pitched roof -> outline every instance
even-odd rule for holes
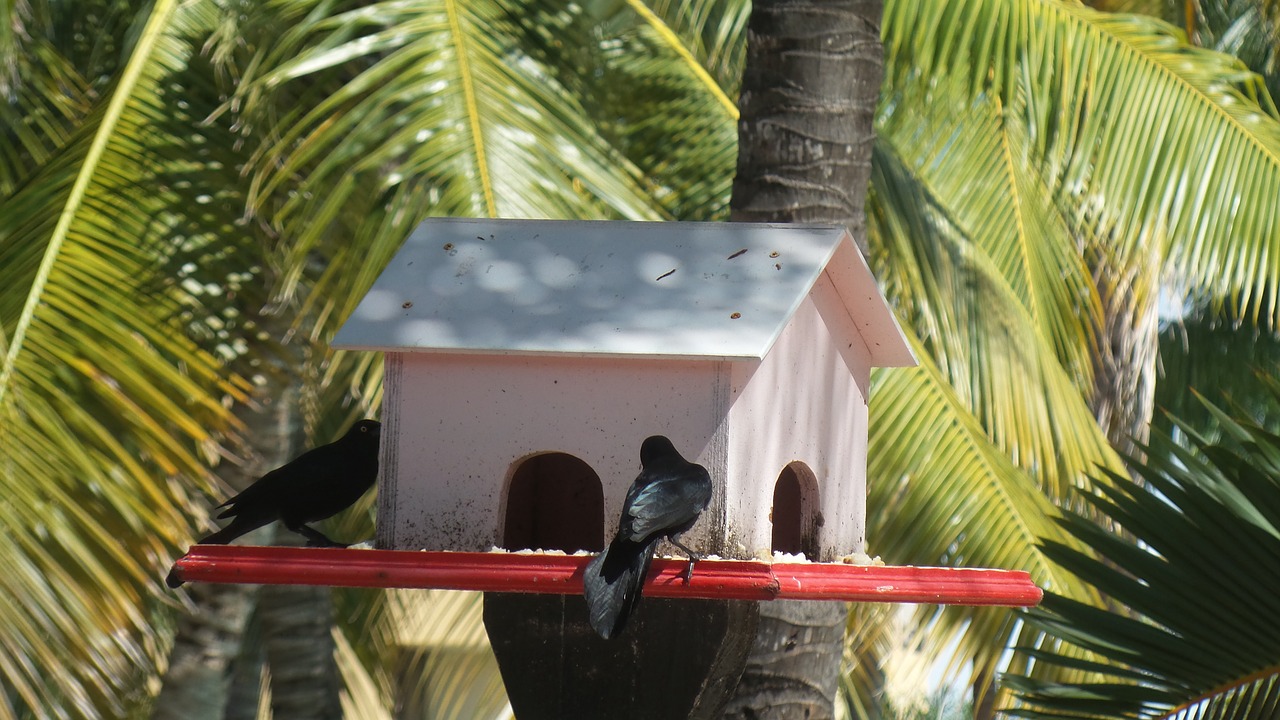
[[[415,230],[339,332],[333,346],[369,350],[498,353],[537,353],[719,359],[763,358],[828,264],[845,303],[871,353],[873,366],[914,365],[914,360],[864,261],[844,227],[721,223],[427,219]]]

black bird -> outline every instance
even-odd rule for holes
[[[709,502],[713,491],[710,476],[703,466],[686,461],[665,436],[651,436],[643,442],[641,450],[642,470],[627,493],[617,533],[608,548],[587,565],[584,575],[584,591],[592,627],[602,638],[609,639],[621,632],[640,599],[642,586],[657,542],[665,536],[691,556],[685,582],[691,578],[694,561],[700,557],[678,542],[678,535],[690,529]]]
[[[306,524],[335,515],[358,500],[374,483],[378,468],[380,423],[373,420],[359,420],[339,440],[306,452],[292,461],[266,474],[243,491],[217,507],[226,509],[217,518],[233,518],[229,525],[199,541],[200,544],[227,544],[238,537],[278,519],[289,529],[308,538],[308,546],[345,547]],[[182,583],[174,570],[165,578],[169,587],[179,587]]]

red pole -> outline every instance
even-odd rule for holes
[[[197,545],[175,565],[183,581],[368,587],[430,588],[523,593],[581,594],[583,569],[591,557],[542,554],[439,552],[205,545]],[[685,583],[686,560],[654,559],[644,592],[649,597],[762,600],[783,599],[975,605],[1024,606],[1037,605],[1043,594],[1025,571],[897,566],[867,566],[832,563],[771,563],[731,560],[705,560],[697,562],[691,582]]]

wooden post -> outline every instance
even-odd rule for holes
[[[589,627],[585,600],[579,595],[534,595],[489,592],[484,597],[484,620],[515,715],[520,720],[559,720],[569,718],[651,719],[656,718],[718,718],[741,676],[755,634],[759,613],[758,603],[750,601],[644,598],[622,634],[606,642]]]

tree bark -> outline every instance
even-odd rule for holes
[[[342,713],[340,690],[341,680],[335,655],[333,604],[332,588],[317,586],[265,585],[261,591],[258,607],[258,618],[263,628],[266,658],[270,673],[271,707],[273,720],[340,720]],[[297,449],[303,444],[304,431],[297,392],[289,394],[290,423],[287,429],[293,442],[286,444]],[[306,539],[296,533],[285,531],[278,534],[277,545],[305,546]]]
[[[335,653],[332,588],[316,586],[268,585],[261,590],[259,614],[265,635],[266,654],[270,675],[272,720],[340,720],[342,716],[340,694],[341,680],[337,667]],[[304,545],[306,540],[289,532],[283,532],[279,544]]]
[[[244,648],[245,627],[253,613],[264,634],[265,658],[270,669],[272,714],[276,720],[341,718],[340,679],[334,655],[332,598],[330,588],[193,583],[187,586],[196,610],[180,618],[168,671],[153,710],[152,720],[220,720],[230,717],[257,717],[263,648]],[[280,466],[297,455],[303,433],[298,392],[286,391],[279,398],[260,397],[260,409],[242,417],[254,462],[245,468],[231,468],[223,477],[234,490],[242,490],[271,468]],[[275,523],[245,536],[248,544],[270,544],[277,536]],[[280,543],[302,544],[302,537],[287,532],[277,535]],[[233,687],[233,680],[251,687]]]
[[[756,0],[748,29],[747,57],[740,100],[739,157],[731,204],[732,221],[833,223],[847,225],[861,249],[866,252],[864,203],[871,170],[874,115],[883,72],[880,30],[882,7],[880,0],[846,0],[826,2],[799,0]],[[725,713],[728,718],[833,718],[846,616],[843,603],[762,602],[760,623],[745,673]]]
[[[1145,455],[1139,446],[1147,442],[1154,409],[1159,337],[1158,298],[1159,252],[1143,247],[1127,257],[1114,257],[1112,252],[1104,248],[1086,253],[1104,309],[1104,320],[1098,352],[1094,357],[1094,385],[1089,405],[1112,446],[1121,453],[1141,461]]]
[[[188,592],[197,609],[180,617],[173,648],[160,692],[154,702],[152,720],[223,720],[232,686],[233,669],[239,655],[244,628],[256,601],[257,586],[243,585],[217,585],[198,583],[192,585]]]
[[[240,655],[237,659],[230,680],[231,686],[227,699],[227,707],[222,720],[259,720],[261,713],[264,694],[266,661],[265,650],[260,624],[256,615],[251,616],[240,646]],[[255,609],[257,599],[255,594]]]
[[[227,715],[233,678],[239,676],[236,665],[240,661],[245,628],[257,603],[259,587],[250,585],[192,583],[184,587],[192,602],[191,611],[178,618],[174,644],[161,689],[153,705],[152,720],[220,720]],[[288,461],[292,449],[288,402],[273,403],[266,397],[258,406],[247,406],[239,418],[245,425],[250,460],[244,465],[225,464],[219,476],[234,491],[242,490],[271,468]],[[275,533],[275,526],[268,526],[246,535],[246,543],[269,544]]]
[[[724,717],[745,720],[768,718],[779,720],[807,720],[833,717],[835,696],[839,685],[839,672],[847,610],[845,603],[802,601],[770,601],[760,603],[760,617],[756,636],[736,692],[725,708]]]
[[[882,8],[880,0],[843,0],[839,2],[813,2],[805,0],[769,0],[754,3],[748,31],[747,59],[739,102],[739,156],[731,203],[731,216],[734,221],[835,223],[847,225],[866,253],[864,199],[870,177],[874,117],[883,71],[880,23]]]

